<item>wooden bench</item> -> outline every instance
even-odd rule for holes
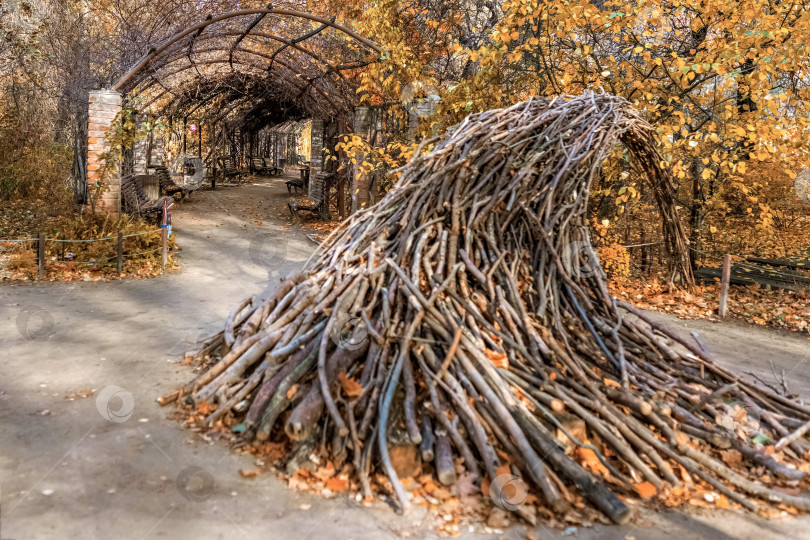
[[[150,222],[158,223],[161,221],[163,204],[164,200],[168,197],[160,197],[151,201],[147,196],[142,183],[145,175],[128,175],[121,178],[122,209],[125,213],[138,216]]]
[[[289,194],[292,187],[295,191],[296,195],[299,189],[308,189],[309,181],[309,177],[310,171],[308,167],[298,169],[301,177],[298,179],[292,179],[285,182]]]
[[[263,174],[269,172],[264,159],[264,158],[257,156],[252,156],[248,158],[249,160],[250,173]]]
[[[297,195],[299,189],[304,189],[305,185],[303,181],[299,179],[292,179],[285,182],[285,184],[288,190],[288,193],[291,193],[291,189],[294,189]]]
[[[298,220],[300,211],[305,211],[314,213],[325,219],[327,214],[326,209],[327,200],[326,193],[326,185],[328,180],[336,175],[334,173],[318,173],[313,181],[312,189],[313,199],[310,204],[305,204],[298,201],[288,201],[287,205],[294,219]]]
[[[224,177],[227,179],[228,178],[240,175],[242,173],[237,168],[235,158],[232,156],[219,157],[220,169]]]
[[[274,166],[272,158],[254,156],[249,158],[250,166],[250,171],[253,173],[275,175],[277,175],[284,171],[279,168]]]
[[[157,166],[153,167],[159,183],[161,194],[167,196],[182,200],[186,198],[193,190],[189,188],[177,185],[171,178],[168,168],[164,166]]]
[[[283,173],[283,169],[279,167],[273,166],[273,159],[270,157],[264,157],[263,160],[265,170],[270,174],[275,176]]]

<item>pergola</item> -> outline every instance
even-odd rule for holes
[[[106,151],[104,135],[126,96],[137,96],[138,113],[186,121],[187,117],[200,119],[213,143],[211,154],[226,130],[238,130],[243,140],[266,127],[292,120],[312,119],[312,173],[321,169],[324,130],[331,128],[332,133],[344,133],[346,124],[352,120],[356,102],[357,75],[366,66],[378,60],[382,52],[378,46],[329,15],[299,11],[305,2],[288,1],[278,5],[214,14],[154,45],[108,89],[90,93],[88,156],[88,183],[105,182],[109,185],[99,206],[114,214],[120,207],[120,186],[116,186],[114,178],[101,179],[98,174],[101,154]],[[141,168],[151,158],[135,151],[135,169]]]

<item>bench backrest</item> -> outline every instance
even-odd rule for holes
[[[308,195],[310,200],[319,205],[324,201],[325,195],[325,186],[327,181],[335,175],[335,173],[320,173],[315,176],[315,179],[310,181],[310,189]]]
[[[145,210],[153,208],[158,204],[159,198],[154,200],[150,200],[145,191],[142,183],[144,179],[149,178],[145,175],[126,175],[121,178],[121,188],[123,209],[125,213],[140,215]]]
[[[224,170],[228,173],[236,172],[236,164],[235,160],[233,156],[227,156],[219,158],[221,166]]]

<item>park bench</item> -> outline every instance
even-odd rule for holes
[[[227,178],[238,176],[242,172],[238,170],[234,156],[225,156],[219,158],[220,168],[224,177]]]
[[[178,185],[172,180],[168,168],[164,166],[154,166],[153,168],[159,183],[161,194],[167,196],[182,200],[186,198],[193,190],[192,188]]]
[[[289,194],[292,188],[293,190],[294,188],[296,195],[299,189],[307,189],[309,184],[309,168],[299,168],[300,178],[296,179],[291,179],[285,182]]]
[[[273,158],[269,157],[265,157],[261,159],[263,159],[264,165],[265,170],[270,174],[275,176],[283,173],[283,168],[277,167],[273,164]]]
[[[164,200],[168,197],[159,197],[158,199],[150,200],[145,191],[143,185],[143,181],[147,175],[126,175],[121,178],[121,190],[123,211],[128,214],[139,216],[147,221],[156,223],[160,221]]]
[[[252,156],[248,158],[249,160],[249,165],[251,173],[263,174],[269,172],[265,162],[264,158],[257,156]]]
[[[298,189],[307,189],[309,184],[310,176],[309,178],[310,172],[309,163],[307,160],[305,165],[298,168],[300,175],[300,179],[291,179],[285,182],[289,193],[293,188],[297,194]],[[304,157],[305,156],[299,156],[299,164]]]
[[[250,171],[253,173],[275,175],[279,174],[282,170],[279,168],[274,166],[272,162],[272,158],[255,156],[249,157],[250,167]]]
[[[308,204],[297,201],[288,201],[288,207],[294,219],[298,220],[300,211],[305,211],[317,214],[325,219],[327,212],[327,200],[326,185],[328,180],[335,176],[335,173],[318,173],[313,181],[312,192],[312,201]]]

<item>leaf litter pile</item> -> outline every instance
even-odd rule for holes
[[[720,367],[701,343],[689,341],[650,320],[639,310],[610,296],[589,244],[585,214],[589,187],[606,155],[619,143],[629,151],[637,169],[655,191],[673,269],[685,283],[691,282],[686,243],[675,209],[671,180],[661,168],[652,128],[620,97],[589,95],[528,102],[471,116],[408,163],[395,187],[375,206],[352,216],[330,235],[303,270],[284,279],[273,296],[255,307],[246,299],[231,312],[222,331],[204,341],[187,359],[204,366],[195,380],[159,400],[163,405],[176,400],[198,429],[235,438],[240,446],[285,469],[300,484],[313,483],[333,491],[360,490],[363,496],[388,495],[402,512],[416,502],[436,506],[450,493],[468,502],[480,493],[529,522],[630,521],[630,499],[673,505],[704,502],[769,514],[810,509],[810,497],[805,497],[810,408],[765,386],[755,385]]]

